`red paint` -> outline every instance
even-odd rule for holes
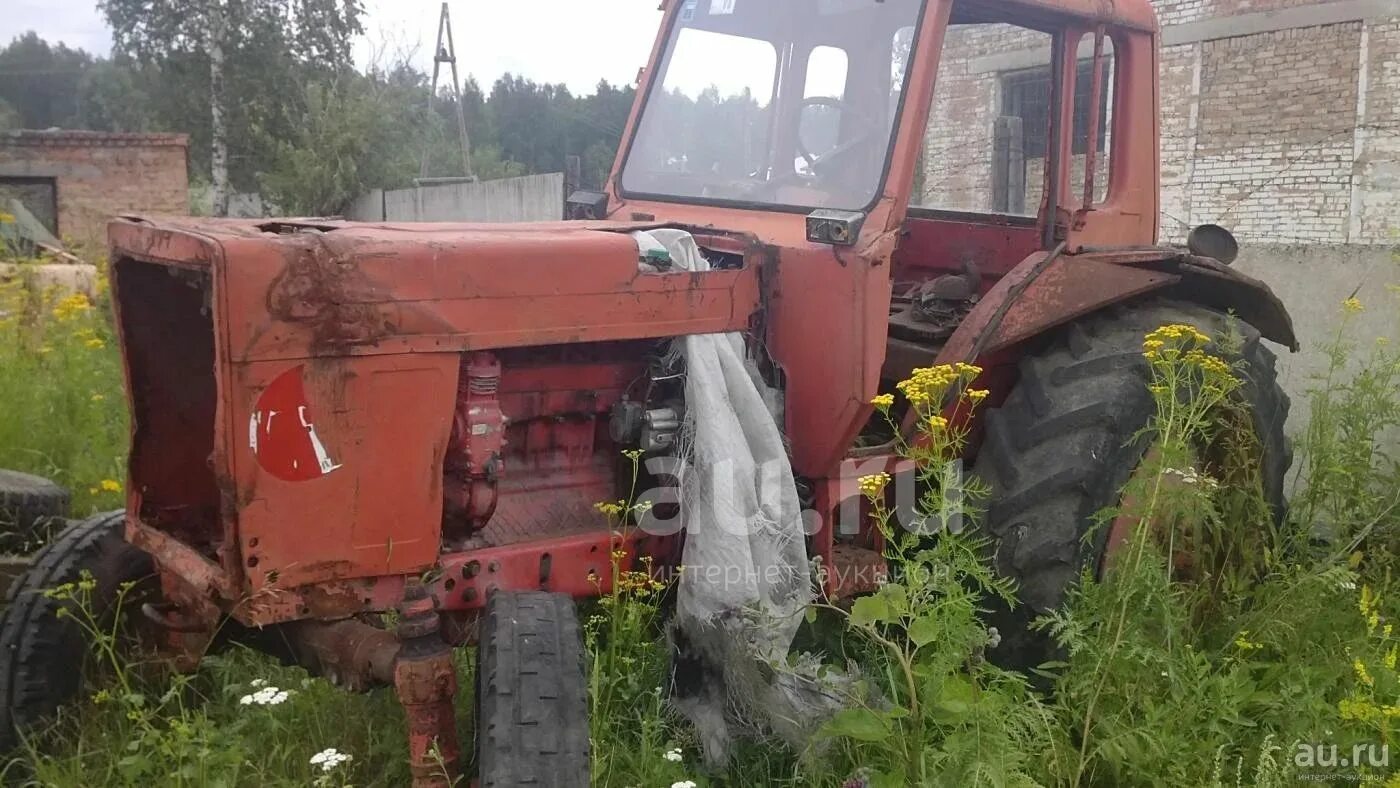
[[[303,367],[298,365],[276,377],[259,396],[249,419],[248,434],[249,446],[263,470],[284,481],[307,481],[318,478],[339,468],[315,426],[313,410],[306,396],[302,378]]]

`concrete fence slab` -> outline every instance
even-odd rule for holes
[[[345,211],[346,218],[357,221],[431,222],[521,222],[558,220],[563,217],[564,173],[550,173],[487,181],[423,186],[409,189],[370,192],[354,201]]]

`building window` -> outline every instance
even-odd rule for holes
[[[1021,118],[1023,131],[1023,151],[1026,159],[1044,158],[1049,137],[1051,86],[1051,74],[1049,66],[1007,74],[1002,77],[1002,114]],[[1086,131],[1089,121],[1092,86],[1092,58],[1079,61],[1077,75],[1075,79],[1073,154],[1082,155],[1088,153],[1088,135]],[[1110,60],[1105,58],[1100,104],[1097,150],[1103,150],[1106,142],[1109,99],[1112,87],[1108,71]]]
[[[1043,162],[1033,163],[1023,149],[1037,150],[1043,156],[1049,104],[1040,113],[1028,106],[1023,110],[1027,116],[1038,116],[1038,124],[1022,126],[1021,119],[1002,112],[1004,72],[969,67],[969,57],[995,46],[1010,51],[1045,53],[1047,63],[1054,43],[1052,33],[1003,23],[961,22],[949,25],[921,152],[922,164],[916,176],[910,202],[911,208],[1032,218],[1038,213],[1044,182]],[[904,59],[897,39],[894,59],[897,65]],[[1032,99],[1032,92],[1022,91],[1023,98]]]
[[[18,177],[0,176],[0,213],[11,213],[13,205],[12,200],[17,202],[35,221],[52,235],[58,237],[58,221],[57,187],[55,178],[41,177]]]

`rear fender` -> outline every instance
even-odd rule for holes
[[[1265,283],[1240,273],[1215,260],[1161,247],[1094,251],[1071,255],[1054,250],[1029,256],[992,287],[953,334],[938,356],[939,363],[970,361],[1026,341],[1087,314],[1149,294],[1167,295],[1233,313],[1259,330],[1264,337],[1296,352],[1300,348],[1286,307]]]

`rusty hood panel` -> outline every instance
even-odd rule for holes
[[[637,245],[625,232],[658,225],[614,222],[566,222],[507,225],[433,224],[411,225],[366,225],[327,221],[149,220],[126,218],[111,225],[114,254],[212,268],[228,360],[241,361],[495,348],[659,337],[744,329],[758,307],[759,291],[755,267],[700,273],[648,274],[637,271]]]

